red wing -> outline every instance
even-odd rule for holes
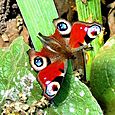
[[[40,83],[42,87],[44,92],[44,96],[46,96],[49,100],[53,98],[54,98],[54,97],[58,92],[63,81],[63,79],[65,76],[67,65],[67,63],[63,61],[60,60],[59,62],[59,60],[55,62],[53,63],[52,63],[45,68],[39,72],[38,76],[38,80]]]
[[[59,58],[58,54],[56,54],[56,53],[51,51],[48,49],[44,47],[40,52],[36,52],[35,50],[31,49],[28,51],[30,62],[30,63],[34,70],[35,68],[36,71],[40,71],[46,67],[47,67],[47,65],[51,64],[53,59],[54,62],[57,58]]]
[[[40,52],[36,52],[33,50],[32,49],[28,52],[30,57],[30,62],[32,66],[35,70],[39,72],[37,78],[42,87],[44,93],[44,97],[45,95],[49,100],[53,98],[58,92],[60,88],[62,82],[66,72],[67,66],[67,60],[65,59],[63,59],[53,52],[47,49],[48,48],[43,48]],[[58,56],[58,60],[56,57]]]
[[[56,29],[54,34],[49,37],[55,40],[60,44],[66,45],[66,43],[62,36],[57,29]]]
[[[74,23],[72,27],[70,37],[69,44],[71,48],[77,48],[84,43],[86,34],[87,32],[87,26],[85,24],[79,23]]]
[[[81,45],[88,44],[89,43],[99,35],[102,29],[101,25],[97,24],[98,23],[93,23],[91,24],[87,23],[75,22],[72,27],[71,31],[69,44],[71,48],[77,48]]]
[[[55,36],[56,40],[58,37],[56,36],[61,36],[58,38],[62,38],[59,41],[63,43],[62,40],[64,41],[65,40],[68,46],[68,39],[69,41],[69,46],[72,48],[77,48],[82,45],[85,45],[89,43],[95,38],[96,38],[97,34],[98,36],[99,34],[100,33],[102,28],[100,27],[102,26],[96,23],[91,23],[93,24],[89,23],[77,22],[73,23],[72,27],[71,24],[67,21],[64,19],[55,19],[54,22],[55,28],[56,26],[56,31],[53,36]]]

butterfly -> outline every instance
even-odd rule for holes
[[[34,70],[38,72],[37,79],[39,83],[40,83],[43,90],[43,96],[44,96],[49,100],[51,100],[56,96],[60,89],[64,79],[68,65],[67,66],[67,62],[69,59],[74,60],[77,58],[78,60],[77,54],[81,49],[86,48],[88,44],[98,36],[102,30],[102,26],[100,24],[96,23],[89,23],[79,22],[75,22],[71,25],[68,21],[64,19],[58,18],[59,19],[54,19],[53,22],[56,29],[55,30],[54,34],[50,36],[45,36],[40,33],[39,34],[40,39],[43,44],[43,49],[42,47],[41,51],[37,52],[33,49],[30,49],[29,51],[29,55],[30,63]]]

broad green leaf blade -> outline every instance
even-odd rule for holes
[[[29,58],[27,52],[29,48],[29,46],[24,42],[22,37],[18,37],[20,38],[15,39],[12,43],[9,48],[1,48],[0,51],[0,106],[2,106],[6,98],[16,101],[19,97],[19,93],[23,93],[29,97],[28,103],[29,101],[29,103],[41,98],[41,91],[42,91],[34,76],[36,73],[32,70],[31,69],[29,62]],[[31,82],[29,85],[28,82],[31,81]]]
[[[100,50],[94,59],[92,64],[91,79],[91,90],[93,94],[96,98],[101,104],[103,108],[106,115],[114,115],[115,113],[115,36],[114,36],[110,38]]]
[[[90,21],[97,22],[101,24],[102,24],[102,20],[101,7],[101,1],[99,0],[87,0],[87,3],[85,4],[81,1],[83,0],[76,0],[76,6],[78,13],[78,17],[79,21],[90,22]],[[88,60],[86,66],[86,76],[87,80],[90,80],[91,67],[92,61],[102,45],[103,45],[104,41],[103,43],[103,33],[102,31],[102,35],[98,37],[91,43],[93,47],[93,50],[92,51],[88,51],[87,54]]]
[[[52,115],[50,114],[55,115],[103,115],[103,113],[100,107],[97,102],[92,95],[89,90],[85,85],[86,84],[84,84],[77,79],[79,78],[75,78],[72,74],[72,73],[67,73],[67,75],[62,86],[60,91],[58,95],[57,94],[57,98],[56,96],[54,100],[54,105],[49,108],[45,110],[46,115]],[[69,67],[68,69],[72,72],[71,63],[69,63]]]
[[[55,29],[53,23],[52,24],[53,19],[58,18],[58,16],[53,0],[16,0],[18,4],[23,17],[27,27],[33,43],[35,48],[37,51],[41,49],[42,47],[42,45],[40,41],[37,36],[38,36],[39,31],[40,32],[44,35],[49,35],[53,34]]]

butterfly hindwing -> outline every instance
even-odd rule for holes
[[[69,43],[70,47],[74,48],[78,48],[79,46],[84,45],[89,43],[93,40],[100,34],[101,30],[102,29],[100,25],[96,23],[89,24],[81,22],[75,22],[72,27],[71,32],[70,39]]]
[[[66,65],[67,63],[65,61],[59,60],[55,62],[53,63],[52,63],[45,68],[39,72],[38,76],[38,80],[42,86],[44,93],[44,97],[45,95],[48,99],[52,99],[58,92],[60,88],[62,83],[65,76],[67,65]]]

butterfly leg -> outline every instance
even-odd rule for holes
[[[77,51],[75,54],[75,58],[73,59],[72,60],[72,65],[73,63],[72,67],[73,65],[73,71],[75,76],[80,80],[86,80],[85,77],[85,63],[84,59],[83,50],[79,50],[81,51]]]
[[[87,61],[86,56],[86,51],[87,50],[83,49],[79,51],[75,54],[76,58],[72,60],[73,68],[73,73],[75,76],[76,77],[81,81],[87,85],[89,86],[89,81],[87,81],[86,76],[86,65]]]
[[[89,43],[86,48],[83,49],[87,51],[93,50],[93,46]]]

